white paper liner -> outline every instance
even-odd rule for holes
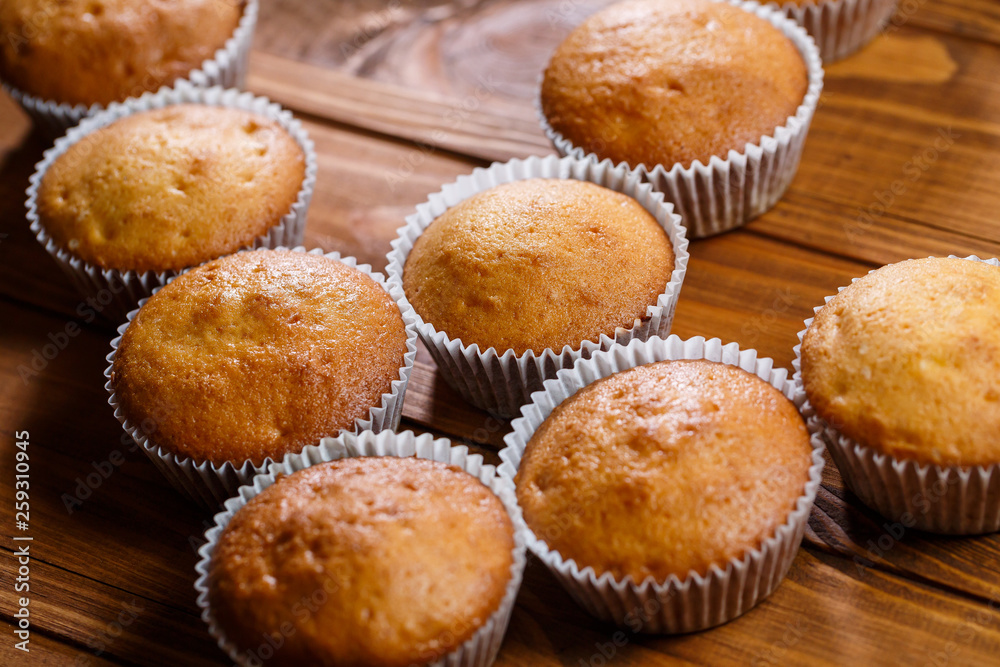
[[[211,59],[204,61],[198,69],[192,71],[185,77],[172,82],[160,90],[188,81],[198,87],[243,88],[248,67],[248,59],[258,15],[258,0],[247,0],[242,16],[233,34]],[[88,107],[82,104],[73,105],[41,99],[4,83],[3,88],[25,111],[42,131],[52,137],[58,137],[87,117],[102,111],[105,107],[98,103]]]
[[[783,579],[797,554],[821,479],[824,462],[824,445],[816,426],[809,426],[813,451],[808,480],[784,524],[757,549],[749,551],[743,558],[713,565],[705,577],[692,570],[682,579],[674,575],[660,584],[651,577],[637,583],[630,575],[618,581],[608,571],[598,576],[591,565],[581,569],[575,561],[565,559],[528,529],[528,548],[545,563],[571,596],[586,610],[597,618],[633,629],[638,621],[646,633],[687,633],[719,625],[745,613],[773,591]],[[513,482],[528,442],[555,407],[585,386],[619,371],[662,360],[705,359],[737,366],[776,387],[799,408],[805,400],[805,394],[787,376],[787,369],[774,367],[771,358],[758,358],[756,350],[741,350],[736,343],[724,344],[718,339],[693,338],[685,340],[673,335],[666,339],[653,338],[595,353],[591,359],[578,361],[573,368],[560,371],[556,379],[545,381],[544,391],[533,393],[531,403],[521,408],[522,416],[512,422],[513,431],[505,437],[498,473]]]
[[[141,272],[103,269],[83,260],[57,245],[40,222],[37,207],[38,190],[47,171],[54,161],[85,136],[124,117],[145,111],[186,103],[204,104],[245,110],[267,118],[279,124],[300,145],[305,157],[305,170],[302,185],[288,213],[248,247],[257,248],[291,247],[302,244],[308,208],[315,188],[317,165],[314,144],[301,124],[291,113],[265,98],[231,89],[216,87],[203,89],[182,81],[175,88],[165,89],[115,104],[72,129],[45,152],[30,180],[26,204],[31,231],[86,298],[96,298],[102,306],[101,313],[112,320],[119,320],[143,298],[148,297],[156,287],[161,286],[179,271]]]
[[[126,322],[118,327],[118,334],[111,342],[111,352],[107,356],[108,365],[105,371],[105,385],[114,414],[125,430],[176,489],[204,507],[215,511],[229,498],[235,495],[240,486],[249,483],[254,475],[265,471],[274,460],[269,457],[258,466],[247,460],[240,465],[229,462],[219,465],[206,461],[199,464],[187,457],[180,457],[159,446],[145,432],[151,430],[155,439],[155,429],[146,428],[127,419],[111,382],[111,374],[118,347],[126,330],[148,298],[139,301],[139,307],[128,313]],[[368,264],[359,264],[353,256],[342,256],[337,252],[324,253],[317,248],[307,254],[324,256],[354,268],[370,277],[386,291],[399,307],[406,329],[406,351],[398,379],[392,381],[389,393],[382,394],[379,405],[370,409],[368,419],[355,421],[354,432],[392,430],[397,427],[401,418],[405,393],[416,355],[417,332],[415,315],[398,287],[387,283],[381,274],[373,271]],[[302,246],[290,249],[295,252],[307,252]],[[156,287],[154,294],[162,288]]]
[[[802,409],[811,424],[820,429],[831,454],[847,487],[866,504],[888,519],[901,522],[904,526],[941,534],[970,535],[1000,531],[1000,463],[987,466],[944,466],[925,464],[880,453],[845,436],[819,416],[807,400]],[[810,318],[804,321],[805,328],[798,335],[799,343],[794,349],[796,356],[793,362],[795,385],[804,392],[801,371],[801,342],[815,318]],[[994,258],[985,260],[973,255],[963,258],[951,254],[950,258],[981,262],[1000,267],[1000,260]],[[824,306],[817,306],[814,310],[817,314]],[[835,297],[826,296],[824,304]]]
[[[220,536],[235,513],[254,497],[273,484],[277,475],[289,474],[319,463],[346,458],[369,456],[415,457],[455,465],[477,478],[500,498],[514,526],[515,542],[509,580],[500,606],[475,633],[458,648],[433,663],[429,667],[485,667],[493,663],[501,645],[513,610],[526,561],[525,544],[527,531],[510,481],[496,474],[494,466],[485,464],[479,454],[470,454],[465,446],[452,447],[447,439],[435,439],[429,434],[415,436],[411,430],[398,433],[384,431],[376,435],[366,432],[323,439],[318,446],[309,446],[300,454],[286,456],[281,464],[272,464],[267,474],[255,476],[250,485],[241,487],[237,495],[225,502],[225,510],[215,516],[215,525],[205,533],[207,543],[199,549],[200,560],[196,566],[198,576],[195,586],[202,618],[208,624],[210,634],[235,664],[246,665],[245,652],[241,654],[238,647],[229,642],[218,625],[208,599],[209,588],[208,579],[210,562]]]
[[[584,341],[575,349],[567,345],[560,351],[547,348],[540,352],[528,351],[519,356],[509,349],[500,354],[492,347],[482,352],[477,343],[467,347],[460,339],[453,339],[416,314],[418,333],[437,364],[439,374],[469,402],[502,417],[516,416],[519,406],[528,402],[531,392],[541,388],[543,380],[555,376],[556,371],[611,345],[656,335],[666,336],[669,332],[689,258],[687,237],[680,219],[658,193],[623,165],[616,167],[609,161],[599,163],[568,157],[549,156],[495,163],[488,168],[478,168],[433,194],[408,217],[388,255],[387,279],[402,288],[402,274],[407,257],[417,238],[439,215],[472,195],[504,183],[533,178],[556,178],[588,181],[633,197],[663,226],[671,242],[675,258],[671,278],[654,305],[648,305],[645,318],[636,320],[631,329],[618,328],[613,336],[603,335],[596,341]]]
[[[771,2],[766,5],[780,11],[803,27],[815,40],[823,62],[828,63],[848,56],[872,40],[883,28],[895,10],[898,0],[814,0],[801,5]]]
[[[706,166],[698,159],[685,169],[681,163],[670,165],[639,165],[632,167],[625,162],[619,164],[635,170],[657,190],[664,193],[666,201],[672,203],[687,229],[689,238],[695,239],[722,233],[742,225],[773,207],[784,193],[796,174],[807,133],[823,87],[823,68],[816,44],[803,28],[777,10],[752,2],[737,0],[716,0],[734,5],[769,21],[791,40],[802,56],[808,70],[808,85],[806,94],[796,113],[770,135],[765,135],[756,143],[747,143],[742,152],[730,150],[725,159],[713,155]],[[599,161],[599,157],[576,146],[551,127],[543,113],[539,96],[536,100],[536,108],[542,128],[560,155]]]

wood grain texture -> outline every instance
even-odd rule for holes
[[[130,664],[115,659],[105,651],[99,656],[67,643],[63,638],[53,638],[46,634],[36,633],[31,636],[28,653],[18,650],[9,642],[0,643],[0,663],[7,665],[29,664],[40,667],[58,667],[76,663],[90,667],[105,667],[116,665]],[[12,636],[14,628],[8,623],[0,624],[4,636]]]
[[[930,2],[923,0],[902,0],[899,4],[899,8],[887,27],[886,32],[891,34],[894,29],[909,24],[967,38],[1000,44],[1000,6],[991,0],[937,0]]]
[[[799,174],[779,206],[740,231],[694,243],[673,332],[735,340],[787,366],[802,322],[827,294],[881,263],[932,254],[1000,255],[1000,90],[994,77],[1000,57],[1000,11],[992,0],[919,0],[887,33],[856,56],[831,66]],[[11,461],[14,431],[30,430],[32,445],[33,622],[32,664],[227,664],[198,617],[193,590],[195,551],[208,518],[181,498],[126,440],[105,402],[103,360],[116,323],[80,319],[80,298],[27,230],[23,205],[26,181],[45,146],[9,99],[0,96],[0,457]],[[408,213],[441,185],[492,160],[551,153],[531,106],[539,71],[555,44],[579,19],[608,0],[324,1],[278,0],[264,2],[248,86],[286,105],[302,118],[319,152],[319,184],[310,212],[305,245],[352,254],[381,270],[390,241]],[[615,646],[615,630],[588,617],[532,558],[498,665],[837,664],[991,664],[1000,653],[1000,536],[944,538],[898,529],[858,503],[829,463],[804,543],[787,579],[774,595],[742,618],[712,631],[671,638],[629,636]],[[494,460],[509,425],[467,405],[437,375],[427,352],[421,349],[404,405],[403,427],[450,437]],[[82,327],[63,352],[24,382],[21,369],[69,321]],[[117,449],[125,461],[69,514],[63,500]],[[114,625],[129,604],[143,609],[119,633]],[[0,642],[0,663],[20,664],[10,645]],[[14,490],[0,483],[0,502],[9,508]],[[0,549],[9,560],[14,543],[4,535]]]

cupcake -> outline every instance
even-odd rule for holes
[[[242,489],[208,532],[198,568],[199,605],[214,637],[237,664],[395,666],[458,664],[479,667],[491,664],[501,644],[524,568],[523,525],[510,486],[477,456],[426,435],[385,433],[343,436],[323,442],[324,458],[310,465],[296,455]]]
[[[0,79],[18,102],[46,128],[60,134],[89,114],[106,106],[186,79],[200,86],[241,87],[245,74],[247,56],[257,13],[257,0],[176,0],[169,3],[134,3],[117,0],[66,0],[55,4],[41,0],[10,0],[0,4],[0,32],[7,36],[0,47]]]
[[[75,129],[44,156],[29,187],[28,216],[37,237],[76,282],[86,296],[112,296],[101,305],[111,306],[110,316],[120,317],[170,276],[184,269],[246,247],[269,247],[300,242],[315,175],[315,158],[310,140],[291,115],[261,98],[215,89],[205,91],[183,87],[113,108]]]
[[[812,437],[798,410],[803,396],[770,359],[757,359],[755,352],[699,338],[683,341],[672,335],[667,341],[655,338],[604,351],[563,371],[525,406],[505,441],[500,474],[514,479],[518,501],[531,534],[528,545],[590,613],[636,632],[691,632],[717,625],[748,611],[780,583],[797,551],[821,475],[823,461],[821,440]]]
[[[500,416],[512,416],[545,377],[604,346],[668,332],[687,260],[685,233],[658,195],[624,169],[555,157],[499,164],[459,180],[411,216],[389,256],[388,274],[401,288],[419,318],[418,329],[444,378],[472,403]]]
[[[817,419],[826,426],[832,455],[849,487],[865,502],[902,526],[944,533],[979,533],[1000,530],[1000,357],[1000,269],[996,263],[952,258],[911,260],[884,266],[855,281],[826,303],[807,324],[799,351],[800,380]]]
[[[558,46],[543,75],[539,104],[544,128],[560,153],[626,164],[640,172],[675,205],[693,238],[723,232],[758,216],[776,203],[794,176],[808,126],[822,86],[822,71],[814,43],[798,26],[775,11],[750,3],[733,4],[709,0],[628,0],[599,11],[579,26]]]
[[[202,265],[177,277],[134,312],[113,345],[107,385],[117,417],[167,475],[197,500],[220,503],[266,464],[344,430],[394,428],[415,347],[409,318],[367,269],[331,256],[284,250],[261,250],[234,254]]]
[[[786,0],[779,5],[785,15],[802,25],[815,40],[823,61],[828,63],[850,55],[872,40],[884,27],[892,15],[897,5],[897,0]],[[779,6],[773,2],[769,5]]]

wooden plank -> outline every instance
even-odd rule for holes
[[[816,114],[793,191],[853,209],[860,236],[886,218],[917,223],[938,232],[958,233],[976,239],[999,240],[995,213],[1000,195],[1000,182],[997,170],[1000,141],[1000,118],[992,111],[1000,101],[1000,88],[992,80],[993,65],[1000,56],[998,46],[927,36],[905,28],[896,35],[882,39],[879,49],[866,51],[857,61],[849,59],[828,68],[823,104]],[[848,251],[852,243],[847,239],[829,250]],[[808,230],[813,226],[807,218],[802,226]],[[911,60],[910,53],[923,54]],[[899,72],[914,75],[904,79]]]
[[[40,667],[61,667],[79,660],[78,664],[82,667],[104,667],[127,664],[110,658],[106,652],[100,656],[85,653],[79,648],[66,643],[60,639],[54,638],[33,629],[28,646],[29,651],[27,654],[15,648],[12,641],[0,642],[0,663],[7,665],[29,664]],[[14,627],[6,620],[2,623],[4,638],[13,636]]]
[[[940,652],[954,664],[991,664],[1000,645],[1000,601],[993,603],[974,602],[873,570],[859,572],[849,560],[805,550],[796,558],[787,578],[771,597],[742,617],[710,631],[674,637],[648,637],[625,634],[625,645],[614,646],[615,630],[592,619],[576,606],[544,570],[530,566],[503,652],[520,660],[512,664],[571,665],[601,665],[600,656],[615,651],[607,664],[636,665],[709,664],[802,665],[883,664],[932,664]]]
[[[691,266],[678,309],[674,332],[736,340],[787,366],[800,323],[823,298],[878,263],[930,254],[999,254],[997,220],[1000,135],[996,4],[983,0],[925,0],[905,22],[855,57],[832,66],[798,177],[780,206],[742,231],[692,244]],[[177,495],[138,451],[123,451],[124,462],[69,514],[62,499],[123,445],[102,388],[103,357],[113,330],[109,323],[88,324],[27,384],[17,371],[75,316],[79,298],[25,228],[22,191],[44,146],[9,100],[0,98],[0,322],[0,456],[9,459],[13,431],[29,429],[33,445],[33,604],[38,601],[37,661],[62,665],[79,654],[95,664],[229,664],[206,633],[194,606],[192,549],[204,527],[204,515]],[[530,107],[539,69],[562,33],[603,0],[447,3],[431,0],[399,4],[363,0],[337,8],[338,21],[316,3],[265,3],[254,56],[250,84],[302,114],[320,152],[320,178],[307,232],[307,245],[351,253],[379,269],[401,219],[442,184],[490,160],[550,151]],[[805,544],[785,584],[757,610],[714,631],[669,638],[627,636],[623,646],[614,645],[615,630],[586,616],[535,559],[530,564],[499,665],[751,664],[987,664],[1000,652],[1000,537],[944,538],[909,532],[902,536],[848,493],[831,464],[824,478]],[[438,379],[427,354],[421,350],[404,407],[404,426],[466,442],[492,461],[509,425],[470,407]],[[955,140],[912,179],[912,165],[950,128]],[[113,638],[114,621],[133,600],[144,612]],[[904,189],[887,205],[878,198],[898,182]],[[107,651],[98,659],[88,647],[104,637]],[[10,505],[13,490],[2,484],[0,502]],[[314,66],[338,62],[338,73]],[[8,553],[14,544],[5,536],[0,545]],[[4,645],[0,662],[14,661]]]
[[[1000,123],[991,110],[1000,104],[1000,92],[988,75],[1000,54],[998,47],[931,35],[906,27],[884,38],[856,58],[831,65],[822,104],[814,120],[800,172],[788,195],[801,204],[794,212],[794,227],[770,220],[779,215],[766,215],[755,225],[767,233],[872,263],[939,252],[994,252],[1000,236],[993,214],[1000,202],[998,158]],[[307,94],[324,102],[304,106],[312,114],[327,113],[336,121],[424,140],[447,129],[447,120],[412,111],[422,94],[368,81],[339,81],[327,94],[310,90]],[[507,158],[532,152],[552,152],[536,127],[534,140],[529,140],[534,113],[525,99],[519,110],[505,108],[502,116],[486,107],[473,110],[461,121],[465,132],[473,137],[503,132],[504,116],[524,125],[506,137],[515,145],[511,150],[485,153],[474,141],[439,140],[434,145],[478,158]],[[284,91],[318,79],[324,70],[308,65],[283,62],[280,58],[259,56],[269,69],[287,74],[279,88],[258,78],[251,83],[293,108],[303,107],[304,93]],[[798,214],[806,199],[825,214],[837,210],[836,221]],[[349,110],[335,101],[341,95],[352,101]]]
[[[824,296],[836,293],[836,287],[850,283],[851,277],[865,274],[870,267],[853,261],[824,255],[744,231],[738,231],[692,244],[691,260],[677,309],[673,332],[685,338],[696,335],[719,338],[757,349],[761,356],[773,357],[779,366],[790,367],[797,333],[803,328],[803,322],[823,300]]]
[[[6,353],[0,367],[4,422],[12,429],[27,429],[46,452],[39,462],[40,504],[33,506],[39,521],[40,556],[72,571],[87,573],[94,563],[107,562],[108,568],[87,576],[166,601],[179,609],[189,605],[190,572],[195,560],[189,543],[203,528],[200,512],[179,498],[139,452],[129,451],[120,444],[121,430],[108,409],[101,379],[109,334],[93,327],[85,330],[46,368],[24,386],[16,368],[31,361],[33,350],[64,322],[56,317],[0,301],[0,319],[19,322],[19,327],[0,338]],[[828,257],[740,231],[696,245],[690,280],[682,293],[675,330],[683,336],[700,334],[741,341],[786,364],[791,358],[791,345],[802,321],[821,298],[867,267],[849,261]],[[509,426],[465,404],[422,362],[416,369],[403,409],[408,422],[446,434],[461,442],[498,448]],[[62,500],[63,494],[75,495],[77,485],[116,449],[121,450],[126,462],[69,516]],[[920,550],[900,550],[890,568],[904,576],[911,573],[952,586],[957,564],[944,568],[937,562],[923,563]],[[865,545],[867,532],[852,533],[861,514],[854,499],[831,498],[837,509],[825,509],[826,516],[833,515],[842,541]],[[990,583],[996,572],[967,558],[964,591],[978,596],[992,590],[974,586],[975,581]],[[969,554],[981,549],[996,554],[998,543],[972,540]],[[162,516],[155,535],[142,529],[149,515]],[[175,567],[166,571],[150,555],[161,554]],[[71,533],[82,541],[67,550],[64,535]],[[9,502],[10,487],[0,490],[0,502]],[[833,543],[845,557],[853,558],[854,552]],[[816,539],[817,546],[829,545],[832,540]],[[109,540],[119,545],[108,555]]]
[[[950,252],[996,254],[1000,236],[994,213],[1000,205],[1000,125],[989,110],[1000,104],[1000,90],[990,83],[989,67],[1000,55],[1000,49],[984,44],[948,43],[904,29],[880,41],[890,50],[866,53],[833,66],[828,75],[828,92],[813,124],[799,175],[780,207],[755,222],[750,229],[795,243],[872,263]],[[435,97],[368,81],[360,81],[269,56],[259,56],[260,72],[250,82],[293,108],[305,94],[321,100],[310,113],[328,112],[337,122],[400,133],[407,141],[361,135],[329,122],[306,122],[321,152],[319,183],[310,216],[306,244],[351,253],[381,268],[388,241],[412,207],[445,182],[471,170],[485,155],[471,138],[501,136],[507,151],[498,157],[548,150],[538,129],[530,140],[531,108],[509,117],[481,107],[462,119],[459,135],[447,135],[436,144],[417,146],[410,141],[449,131],[448,104]],[[79,301],[34,241],[23,223],[23,189],[44,145],[30,139],[11,151],[3,169],[2,190],[0,252],[9,259],[0,266],[0,291],[72,313]],[[956,143],[928,162],[919,162],[950,129]],[[895,83],[859,74],[865,72],[910,72],[911,79]],[[934,53],[908,68],[888,64],[913,51]],[[454,149],[474,155],[466,160],[454,156]],[[504,123],[519,125],[505,135]],[[945,103],[936,91],[945,86]]]
[[[1000,256],[1000,241],[992,238],[974,238],[948,230],[921,225],[887,214],[871,223],[859,211],[858,207],[850,204],[826,202],[794,187],[773,210],[749,224],[747,229],[754,233],[792,243],[821,252],[829,252],[834,249],[859,261],[876,266],[916,257],[956,255],[960,256],[977,255],[984,257]]]
[[[1000,6],[991,0],[901,0],[899,8],[887,26],[886,31],[891,34],[894,29],[907,25],[926,27],[969,39],[975,39],[1000,44]]]
[[[460,85],[466,72],[473,73],[498,62],[510,69],[523,66],[527,49],[537,70],[541,68],[555,44],[586,16],[614,0],[509,0],[505,2],[471,0],[455,7],[439,0],[412,0],[405,3],[380,0],[359,0],[337,9],[337,21],[329,21],[325,9],[314,3],[264,3],[254,45],[259,49],[277,55],[368,78],[392,82],[416,82],[424,88],[429,84],[445,92],[455,92],[449,86]],[[991,0],[901,0],[881,35],[894,35],[903,27],[918,27],[965,39],[1000,44],[1000,7]],[[460,76],[428,77],[442,60],[448,61]],[[504,85],[506,90],[521,91],[519,84]]]
[[[409,140],[415,143],[488,161],[503,160],[551,151],[550,143],[539,133],[537,120],[518,106],[504,114],[486,110],[496,95],[496,83],[487,76],[463,97],[457,98],[376,82],[262,53],[254,52],[248,88],[300,113],[316,116],[329,121]]]
[[[339,11],[338,21],[316,36],[314,24],[322,19],[310,4],[282,6],[280,10],[263,9],[257,45],[265,53],[329,70],[333,69],[367,79],[440,94],[460,100],[478,87],[485,73],[495,79],[498,102],[510,102],[527,109],[536,94],[536,81],[556,45],[583,19],[614,0],[509,0],[505,2],[474,0],[457,5],[425,0],[403,3],[363,0]],[[999,35],[996,4],[987,0],[903,0],[887,35],[894,36],[904,27],[927,27],[961,37]],[[911,51],[905,61],[895,60],[892,70],[906,72],[921,60],[921,53]],[[849,61],[863,62],[871,55],[868,50]]]
[[[160,665],[218,665],[222,656],[194,609],[177,610],[152,599],[73,573],[35,558],[31,565],[32,574],[31,605],[34,610],[36,627],[45,632],[64,637],[76,645],[74,654],[94,659],[104,658],[129,664]]]
[[[844,557],[854,563],[859,572],[874,569],[925,582],[983,601],[1000,600],[1000,572],[994,555],[1000,550],[1000,534],[969,537],[946,537],[927,534],[888,520],[861,504],[855,496],[845,489],[838,470],[829,460],[805,541],[812,547]]]
[[[454,444],[491,448],[495,451],[503,448],[503,438],[510,430],[509,421],[497,418],[466,403],[457,392],[438,376],[432,363],[418,361],[411,375],[403,410],[406,426],[414,425],[445,434],[452,439]]]
[[[555,665],[602,664],[595,657],[606,656],[623,665],[716,664],[754,661],[758,664],[798,664],[835,665],[886,660],[885,647],[893,645],[899,664],[912,664],[942,653],[964,664],[986,664],[1000,647],[1000,603],[974,602],[875,571],[859,573],[844,559],[801,551],[786,580],[773,595],[749,613],[710,632],[674,637],[639,636],[602,624],[579,609],[540,563],[532,559],[526,572],[525,583],[497,664],[501,667],[526,664]],[[42,563],[34,564],[42,582],[35,597],[44,631],[61,633],[79,645],[78,655],[103,647],[102,658],[145,665],[219,665],[228,663],[204,631],[202,621],[192,614],[176,612],[158,603]],[[908,627],[895,622],[900,618],[908,618]],[[916,635],[926,642],[913,642]]]
[[[192,608],[190,554],[184,554],[183,531],[171,528],[186,516],[196,532],[199,524],[167,486],[153,482],[132,489],[124,467],[87,501],[87,509],[71,518],[42,510],[36,523],[47,530],[35,534],[42,564],[32,571],[44,583],[38,591],[43,626],[86,646],[101,635],[128,602],[142,607],[150,618],[138,621],[110,647],[116,657],[145,664],[167,664],[179,656],[171,651],[156,654],[150,663],[145,642],[182,646],[202,664],[221,664],[221,654],[204,644],[203,629]],[[853,659],[873,659],[886,639],[899,640],[901,630],[892,619],[906,617],[926,640],[945,646],[946,637],[965,638],[973,629],[977,637],[961,650],[971,662],[998,648],[994,622],[983,622],[964,630],[951,619],[990,611],[989,602],[963,600],[958,596],[913,587],[875,569],[860,570],[851,562],[802,553],[786,583],[762,606],[741,619],[712,632],[672,639],[634,638],[619,655],[623,664],[668,664],[666,655],[698,663],[734,660],[747,655],[767,657],[778,647],[783,661],[836,664],[838,644],[849,643]],[[499,665],[548,664],[553,655],[585,661],[613,641],[614,631],[590,618],[574,606],[538,562],[533,560]],[[41,444],[46,451],[38,478],[55,480],[54,488],[69,485],[71,472],[63,471],[49,443],[72,443],[64,433],[52,433]],[[147,538],[133,520],[155,512],[168,525]],[[79,428],[78,419],[69,417],[59,431]],[[45,491],[40,497],[44,505],[53,501],[57,494]],[[913,648],[907,658],[919,655],[916,643]],[[786,646],[785,637],[795,638],[795,644]],[[48,559],[57,559],[58,567],[48,565]]]

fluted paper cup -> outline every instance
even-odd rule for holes
[[[986,466],[945,466],[926,464],[881,453],[845,436],[819,416],[807,401],[802,412],[813,426],[821,430],[831,455],[847,487],[867,505],[888,519],[900,522],[903,526],[941,534],[968,535],[1000,531],[1000,463]],[[803,388],[801,369],[801,342],[815,318],[805,320],[805,329],[798,333],[799,344],[795,346],[794,381],[799,389]],[[1000,266],[1000,260],[950,256],[955,259],[984,262],[993,266]],[[833,299],[832,295],[825,297],[824,304]],[[814,310],[817,314],[824,306],[818,306]],[[838,289],[839,294],[846,286]]]
[[[781,583],[798,551],[821,478],[824,461],[824,446],[816,425],[809,428],[813,457],[802,492],[784,523],[757,548],[740,557],[714,564],[704,576],[692,570],[684,577],[671,576],[664,582],[650,577],[637,583],[630,575],[618,580],[609,572],[598,575],[592,566],[583,567],[553,550],[528,527],[528,548],[548,567],[577,603],[595,617],[637,631],[652,633],[680,633],[696,631],[719,625],[743,614],[769,595]],[[673,335],[666,339],[653,338],[602,351],[559,372],[557,378],[545,382],[544,390],[533,394],[531,403],[522,408],[522,415],[512,422],[513,431],[505,437],[506,448],[502,450],[499,474],[513,482],[531,437],[558,405],[584,387],[600,379],[637,366],[665,360],[705,359],[737,366],[771,384],[798,407],[805,401],[804,392],[788,378],[786,368],[775,368],[771,359],[758,357],[755,349],[741,350],[736,343],[724,344],[718,339],[694,338],[683,340]]]
[[[692,239],[714,235],[739,227],[773,207],[785,192],[796,174],[808,130],[823,87],[823,67],[816,44],[803,28],[776,9],[743,0],[715,0],[732,4],[767,20],[789,38],[800,53],[807,68],[808,86],[803,101],[785,124],[755,143],[747,143],[742,151],[730,150],[726,156],[711,156],[706,165],[699,159],[686,168],[682,164],[630,165],[624,162],[619,164],[636,171],[670,202],[681,217]],[[542,110],[540,98],[535,103],[543,130],[560,154],[599,162],[600,157],[577,146],[551,127]]]
[[[872,40],[883,28],[895,10],[898,0],[808,0],[802,4],[769,2],[767,6],[777,9],[806,29],[816,42],[823,62],[828,63],[850,55]]]
[[[467,345],[460,339],[453,339],[416,314],[418,333],[437,364],[439,374],[470,403],[502,417],[516,416],[518,408],[529,400],[531,392],[541,388],[542,381],[555,375],[560,368],[570,367],[577,359],[586,358],[598,350],[635,339],[668,335],[689,259],[688,243],[682,222],[662,196],[624,166],[615,167],[608,161],[599,163],[573,158],[550,157],[517,159],[477,169],[443,188],[407,218],[388,254],[387,279],[401,289],[405,262],[416,240],[431,223],[448,209],[473,195],[504,183],[535,178],[555,178],[587,181],[633,197],[654,217],[667,233],[674,251],[674,268],[670,279],[655,303],[648,305],[645,318],[636,319],[632,327],[619,329],[596,340],[583,341],[575,348],[568,345],[561,350],[547,349],[516,355],[513,350],[480,349],[477,344]]]
[[[267,470],[273,459],[267,458],[258,466],[249,461],[228,462],[217,464],[207,461],[196,463],[192,458],[178,456],[155,443],[155,424],[134,423],[124,412],[111,381],[111,374],[119,345],[126,330],[148,298],[141,300],[138,308],[128,313],[126,322],[118,328],[118,335],[111,341],[111,353],[106,357],[108,364],[104,374],[106,379],[105,386],[114,415],[147,456],[176,489],[205,508],[216,510],[229,498],[236,494],[240,486],[248,484],[254,476]],[[389,392],[382,394],[379,405],[370,408],[368,418],[356,420],[353,432],[393,430],[398,426],[402,413],[404,397],[415,358],[417,337],[414,314],[411,307],[401,297],[401,290],[387,283],[382,275],[372,271],[368,264],[359,264],[355,258],[334,252],[324,254],[320,249],[307,252],[339,261],[367,275],[388,292],[398,306],[406,328],[407,339],[403,365],[399,370],[398,378],[392,381]],[[302,246],[290,250],[306,253]]]
[[[209,59],[203,62],[199,68],[189,72],[187,76],[170,83],[169,86],[176,86],[184,81],[199,87],[243,88],[248,67],[248,59],[259,9],[257,0],[248,0],[236,29],[230,39]],[[100,112],[106,108],[98,103],[88,106],[81,104],[73,105],[42,99],[4,83],[3,87],[33,120],[42,131],[52,137],[58,137],[87,117]]]
[[[281,463],[272,464],[268,473],[259,475],[248,485],[240,488],[238,494],[225,503],[225,510],[215,516],[215,525],[206,532],[206,544],[199,549],[200,562],[196,565],[198,604],[211,635],[236,664],[247,665],[247,651],[229,641],[218,624],[209,602],[209,568],[219,538],[233,516],[253,498],[275,482],[276,477],[283,474],[292,474],[307,467],[332,460],[369,456],[417,457],[457,466],[478,479],[498,496],[508,513],[515,531],[515,538],[510,575],[503,598],[498,608],[474,634],[458,648],[428,665],[428,667],[486,667],[493,663],[502,643],[521,583],[526,560],[525,547],[526,530],[511,482],[497,474],[494,466],[485,464],[480,454],[470,454],[466,446],[453,447],[447,439],[435,439],[427,434],[416,436],[411,430],[398,433],[384,431],[378,434],[366,432],[323,439],[319,445],[306,447],[301,454],[288,454]]]
[[[266,98],[219,87],[204,89],[182,82],[177,87],[143,95],[120,104],[115,104],[72,129],[44,154],[31,178],[27,193],[27,218],[37,239],[74,283],[85,299],[93,299],[107,319],[119,320],[143,298],[150,296],[154,289],[163,285],[179,272],[173,270],[160,272],[150,271],[143,272],[103,269],[83,260],[55,243],[40,220],[37,205],[38,190],[48,170],[57,159],[87,135],[122,118],[142,112],[187,103],[234,108],[254,113],[278,123],[299,145],[305,155],[305,170],[302,185],[289,211],[274,225],[250,244],[249,248],[270,248],[301,245],[303,239],[307,213],[315,186],[317,166],[314,144],[299,121],[289,112]]]

